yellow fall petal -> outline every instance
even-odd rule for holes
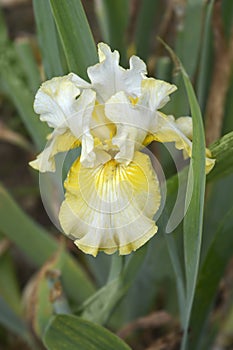
[[[127,166],[119,163],[113,159],[106,163],[95,168],[84,168],[78,159],[74,164],[71,169],[65,184],[66,192],[65,200],[62,205],[59,216],[62,227],[66,234],[75,239],[75,244],[86,253],[96,256],[99,251],[103,251],[109,255],[118,250],[120,255],[128,254],[148,241],[157,231],[157,227],[152,219],[160,205],[160,196],[159,183],[155,174],[148,156],[140,152],[136,152],[133,161]]]

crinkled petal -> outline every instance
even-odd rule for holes
[[[189,117],[182,117],[175,120],[173,116],[167,116],[161,113],[158,113],[158,129],[153,135],[146,137],[144,144],[147,144],[154,140],[161,142],[175,142],[176,149],[183,150],[185,158],[187,157],[191,157],[192,151],[192,119]],[[206,173],[209,173],[215,164],[215,160],[210,158],[211,155],[209,150],[206,148]]]
[[[142,80],[142,93],[138,101],[138,104],[142,105],[152,110],[157,110],[163,107],[170,99],[169,95],[178,89],[175,85],[174,85],[161,80],[156,79],[152,78],[146,78]]]
[[[51,135],[49,139],[49,142],[45,149],[37,156],[37,158],[29,163],[33,168],[40,171],[41,172],[45,172],[49,171],[53,172],[56,170],[55,163],[55,156],[57,153],[69,151],[70,149],[81,146],[80,145],[80,143],[73,134],[69,131],[67,131],[62,134],[60,134],[55,130]]]
[[[121,255],[128,254],[132,251],[137,249],[145,243],[157,232],[157,228],[153,220],[153,216],[157,211],[160,205],[160,193],[158,180],[153,170],[149,157],[142,153],[136,152],[133,161],[127,166],[120,164],[113,159],[104,165],[89,169],[82,166],[79,160],[74,163],[71,169],[65,184],[66,191],[65,200],[62,205],[59,216],[61,224],[65,233],[74,239],[77,246],[86,253],[96,256],[99,251],[103,251],[109,254],[113,254],[117,249]]]
[[[119,64],[119,52],[117,51],[112,52],[110,48],[107,44],[101,43],[98,46],[99,59],[100,63],[88,68],[88,75],[90,79],[92,84],[92,88],[97,92],[97,98],[100,102],[104,102],[110,98],[111,96],[120,91],[125,91],[127,95],[134,96],[139,96],[141,89],[141,82],[143,78],[146,73],[146,65],[140,58],[136,56],[132,56],[130,60],[130,69],[123,69]]]
[[[40,115],[41,121],[46,121],[50,127],[55,128],[66,129],[67,125],[67,120],[69,116],[75,113],[75,105],[76,99],[80,94],[80,90],[72,83],[71,79],[73,75],[72,73],[62,77],[56,77],[48,81],[44,82],[38,91],[35,97],[34,106],[35,112]]]

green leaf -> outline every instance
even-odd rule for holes
[[[13,48],[7,46],[5,52],[1,54],[0,61],[0,77],[1,87],[6,95],[7,95],[14,104],[19,114],[38,150],[43,150],[46,138],[50,130],[46,124],[41,122],[36,114],[34,113],[33,106],[34,97],[30,90],[25,83],[19,73],[21,66],[20,62],[16,61],[16,62],[13,66],[12,61],[12,56],[17,57],[17,53]]]
[[[0,295],[0,324],[14,333],[29,343],[31,343],[31,337],[25,324],[12,310]]]
[[[191,114],[193,119],[193,140],[192,155],[188,183],[187,199],[191,197],[191,201],[184,220],[184,252],[185,260],[186,282],[186,308],[183,343],[183,349],[185,349],[187,345],[186,344],[192,306],[194,298],[196,284],[200,258],[202,236],[205,188],[205,138],[201,112],[191,83],[183,68],[181,70],[185,85],[191,110]]]
[[[77,311],[82,313],[82,317],[93,322],[101,324],[105,324],[111,314],[113,309],[120,300],[126,293],[134,280],[143,261],[146,253],[146,246],[144,246],[130,256],[128,263],[126,263],[119,276],[109,282],[83,303],[80,310]]]
[[[135,33],[135,40],[137,56],[138,54],[143,60],[147,60],[149,53],[150,45],[152,37],[152,30],[154,25],[155,25],[157,17],[156,15],[158,10],[159,10],[160,1],[156,0],[145,0],[141,2],[141,5],[138,14]]]
[[[204,6],[203,0],[187,0],[187,4],[185,10],[184,16],[184,20],[180,19],[181,22],[178,28],[176,39],[175,51],[177,55],[181,61],[186,71],[189,76],[193,77],[197,67],[198,62],[200,45],[202,36],[202,23],[201,19],[203,14]]]
[[[49,0],[33,0],[33,6],[37,29],[38,39],[41,51],[43,64],[45,72],[47,78],[50,79],[55,76],[59,76],[64,75],[67,71],[66,64],[60,41],[58,35],[51,8]]]
[[[117,0],[119,1],[111,0],[101,0],[100,3],[101,10],[97,11],[97,13],[100,17],[99,22],[103,24],[101,26],[104,30],[106,44],[107,43],[110,45],[112,49],[117,49],[121,54],[121,62],[124,67],[127,61],[126,48],[126,32],[128,24],[129,18],[129,0]]]
[[[215,165],[212,171],[208,174],[207,179],[209,181],[215,181],[220,178],[224,177],[229,174],[233,172],[233,132],[230,132],[215,142],[210,146],[210,151],[211,149],[212,157],[217,160],[216,161]]]
[[[171,80],[172,72],[172,63],[170,58],[165,56],[157,59],[155,74],[156,78],[162,80],[168,81]]]
[[[204,324],[211,310],[217,291],[218,286],[222,277],[227,264],[232,256],[233,237],[232,232],[233,227],[228,224],[232,224],[232,220],[233,208],[231,208],[221,221],[216,231],[212,242],[209,248],[199,273],[198,281],[191,320],[191,330],[192,342],[190,345],[190,349],[198,350],[200,346],[199,342],[205,331]]]
[[[232,2],[227,0],[223,0],[222,3],[222,8],[223,24],[225,33],[229,41],[231,34],[232,27],[233,21],[233,4]]]
[[[187,4],[181,4],[181,11],[184,10],[184,15],[179,18],[179,23],[177,31],[175,46],[175,51],[187,73],[192,79],[197,68],[199,57],[200,46],[202,35],[202,23],[201,19],[203,15],[204,9],[204,4],[203,0],[187,0]],[[171,103],[166,107],[166,111],[176,116],[189,115],[189,109],[188,102],[186,98],[186,89],[181,75],[174,77],[173,82],[178,88],[177,92],[174,95],[171,100]]]
[[[33,93],[36,93],[41,83],[39,69],[33,53],[31,45],[29,40],[25,38],[20,38],[14,44],[23,68],[27,79],[28,85],[30,89]]]
[[[15,243],[28,258],[37,266],[41,266],[58,250],[58,243],[41,227],[34,222],[31,218],[26,215],[14,201],[2,186],[0,186],[0,229],[11,241]],[[86,274],[74,259],[66,252],[64,260],[64,265],[62,271],[64,287],[67,294],[76,304],[82,302],[94,292],[94,288]]]
[[[188,98],[193,122],[193,139],[191,163],[189,170],[187,190],[186,199],[187,203],[190,203],[184,218],[184,251],[185,265],[186,287],[185,316],[181,318],[185,321],[183,325],[184,331],[182,342],[182,350],[187,349],[188,331],[195,291],[199,266],[201,249],[203,222],[205,191],[205,184],[206,180],[205,171],[205,138],[201,112],[191,83],[187,74],[179,59],[171,49],[163,42],[162,42],[171,55],[177,67],[181,72]]]
[[[130,350],[129,346],[125,344],[122,340],[112,333],[104,328],[98,325],[92,323],[76,316],[66,315],[58,315],[54,317],[44,336],[44,343],[48,350],[78,350],[76,349],[85,350]]]
[[[51,5],[54,17],[61,39],[63,46],[69,69],[71,71],[78,74],[83,78],[87,78],[87,74],[86,71],[89,66],[95,64],[97,61],[97,54],[94,40],[84,11],[80,0],[71,0],[67,1],[59,0],[50,0]]]
[[[17,280],[15,268],[10,253],[7,251],[0,255],[0,294],[13,311],[18,315],[20,315],[22,311],[21,306],[21,301],[19,285]],[[0,242],[2,243],[3,241],[2,239]]]

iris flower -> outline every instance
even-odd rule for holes
[[[129,61],[129,69],[122,68],[119,64],[119,51],[112,52],[108,45],[101,42],[98,46],[99,63],[88,68],[89,83],[73,73],[44,82],[36,94],[34,105],[35,112],[40,115],[40,120],[45,122],[55,130],[48,136],[49,141],[46,147],[30,165],[41,172],[55,171],[55,154],[81,146],[81,154],[72,165],[64,184],[65,190],[65,198],[60,208],[59,219],[64,232],[70,237],[81,250],[94,256],[100,251],[111,254],[118,250],[120,255],[129,254],[147,242],[158,230],[153,218],[160,207],[161,197],[159,182],[148,155],[142,152],[143,148],[153,141],[166,142],[174,142],[177,149],[182,150],[185,157],[190,157],[192,152],[192,120],[189,116],[176,119],[172,116],[167,116],[159,111],[169,100],[169,95],[176,90],[176,86],[163,81],[148,77],[145,63],[138,56],[132,56]],[[210,171],[215,163],[207,149],[206,160],[206,172]]]

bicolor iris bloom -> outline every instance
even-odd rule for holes
[[[72,238],[77,246],[86,253],[96,256],[99,251],[111,254],[118,250],[121,255],[128,254],[146,243],[158,230],[153,218],[160,206],[161,197],[159,182],[148,155],[142,152],[143,148],[153,141],[166,142],[174,142],[177,149],[182,150],[185,157],[190,157],[192,152],[192,120],[189,116],[176,119],[172,116],[167,116],[159,111],[169,100],[169,95],[176,90],[176,86],[163,81],[148,77],[145,63],[138,57],[132,56],[129,61],[129,69],[123,69],[119,64],[119,55],[117,51],[112,52],[108,45],[101,42],[98,46],[99,63],[87,69],[90,82],[85,81],[73,73],[44,82],[35,96],[34,110],[40,115],[40,120],[46,122],[54,130],[49,136],[49,141],[46,147],[30,165],[41,172],[55,171],[55,155],[60,152],[66,152],[73,148],[81,146],[81,155],[75,161],[71,167],[64,185],[65,189],[65,198],[60,208],[59,219],[65,234]],[[206,171],[209,172],[215,163],[207,149],[206,160]]]

